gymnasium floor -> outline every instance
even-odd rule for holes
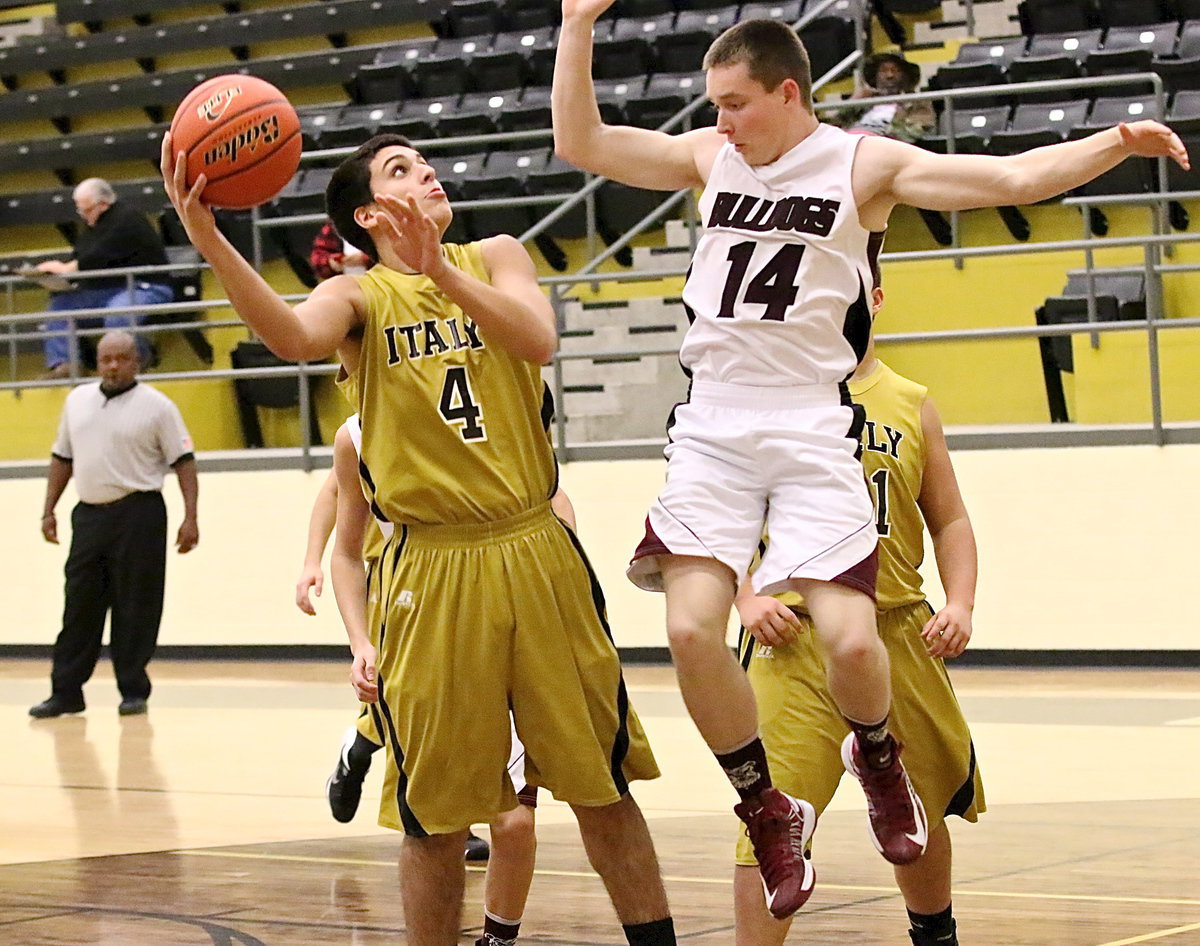
[[[99,946],[278,946],[296,944],[360,946],[402,942],[403,923],[397,890],[396,837],[373,825],[379,778],[373,772],[358,819],[342,827],[329,818],[322,792],[341,734],[356,711],[340,664],[154,663],[155,692],[149,716],[120,719],[110,670],[103,666],[88,688],[89,710],[82,716],[32,722],[25,711],[48,694],[48,667],[38,660],[0,663],[0,946],[95,944]],[[1200,942],[1200,671],[1010,671],[962,669],[953,676],[974,731],[990,809],[977,826],[951,822],[956,845],[956,909],[963,946],[1197,946]],[[668,667],[632,667],[626,675],[666,776],[635,788],[656,840],[681,940],[701,946],[732,943],[730,868],[733,797],[687,719]],[[790,943],[907,944],[902,906],[891,884],[890,868],[869,848],[860,796],[846,785],[817,829],[818,890],[793,926]],[[599,881],[587,868],[568,809],[544,798],[539,810],[539,867],[522,931],[522,943],[585,946],[624,942]],[[473,942],[481,917],[482,871],[469,872],[463,943]]]

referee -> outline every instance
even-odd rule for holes
[[[156,645],[162,609],[166,558],[167,518],[161,488],[167,468],[175,469],[186,512],[175,542],[180,553],[186,553],[197,545],[197,478],[191,441],[177,407],[162,393],[135,380],[139,362],[136,341],[128,332],[114,331],[103,335],[96,349],[100,382],[78,386],[68,394],[53,449],[41,528],[46,541],[58,544],[55,506],[73,475],[80,500],[72,512],[72,541],[65,569],[65,599],[62,628],[53,647],[52,696],[28,711],[36,719],[84,711],[83,687],[96,667],[106,615],[111,612],[110,649],[121,700],[120,715],[144,714],[152,687],[146,669]]]

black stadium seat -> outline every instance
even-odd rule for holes
[[[1055,33],[1069,31],[1085,30],[1095,25],[1095,10],[1090,0],[1023,0],[1018,5],[1018,16],[1022,26],[1022,32],[1028,34]]]
[[[1090,75],[1100,75],[1127,72],[1147,72],[1151,70],[1152,60],[1171,56],[1175,50],[1179,24],[1174,22],[1134,26],[1113,26],[1108,29],[1101,49],[1090,52],[1085,61],[1086,72]]]
[[[964,43],[959,46],[953,63],[959,65],[972,64],[982,62],[991,62],[997,65],[1003,70],[1007,69],[1012,60],[1024,54],[1028,44],[1028,37],[1019,36],[985,40],[971,43]]]
[[[712,41],[722,32],[737,21],[738,6],[725,6],[710,10],[686,9],[677,15],[673,30],[656,38],[655,45],[656,67],[658,71],[675,73],[692,71],[697,68]]]
[[[1008,105],[985,108],[971,108],[968,103],[959,103],[953,111],[953,123],[954,151],[958,153],[979,154],[986,153],[987,144],[992,135],[1005,129],[1008,125],[1012,109]],[[939,153],[949,153],[950,124],[948,120],[949,112],[943,112],[939,119],[938,134],[924,137],[920,143],[923,148]]]
[[[1084,122],[1090,105],[1086,98],[1069,101],[1050,103],[1019,103],[1014,110],[1008,129],[993,134],[988,141],[988,153],[999,155],[1010,155],[1065,140],[1071,130]]]
[[[4,93],[4,121],[40,118],[61,118],[79,114],[93,114],[115,108],[174,107],[194,87],[205,80],[231,71],[229,64],[225,63],[213,67],[182,69],[107,80],[99,80]],[[356,69],[373,60],[380,49],[378,45],[263,58],[244,62],[235,71],[263,78],[285,91],[306,86],[349,83]]]
[[[1145,279],[1141,274],[1117,274],[1093,273],[1091,277],[1095,295],[1097,321],[1142,320],[1146,318]],[[1038,338],[1045,381],[1051,422],[1070,422],[1060,372],[1074,370],[1072,336]],[[1062,295],[1048,298],[1036,311],[1037,325],[1079,324],[1088,321],[1087,303],[1089,279],[1086,273],[1071,273]]]
[[[659,127],[698,97],[705,96],[705,73],[695,71],[682,73],[658,73],[650,77],[641,95],[628,101],[625,106],[626,116],[630,124],[640,127],[655,129]],[[690,127],[701,127],[715,124],[716,116],[711,104],[707,104],[690,116]],[[676,126],[675,131],[679,131],[684,126]]]

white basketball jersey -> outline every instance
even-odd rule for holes
[[[718,153],[699,205],[704,226],[682,296],[692,322],[681,349],[681,361],[695,379],[753,386],[788,386],[839,383],[851,374],[864,353],[870,330],[871,276],[868,245],[871,234],[860,224],[851,186],[851,170],[859,137],[824,124],[772,164],[752,168],[728,142]]]
[[[346,420],[343,425],[351,437],[356,453],[361,457],[362,430],[359,414],[355,413]],[[386,540],[391,538],[394,528],[393,523],[375,518],[373,520]],[[371,497],[366,497],[369,503]]]

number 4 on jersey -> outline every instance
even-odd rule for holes
[[[466,368],[462,366],[452,366],[447,369],[442,392],[439,403],[439,412],[448,425],[460,425],[460,432],[463,440],[468,442],[486,440],[486,430],[481,422],[483,410],[477,403],[472,393]]]

